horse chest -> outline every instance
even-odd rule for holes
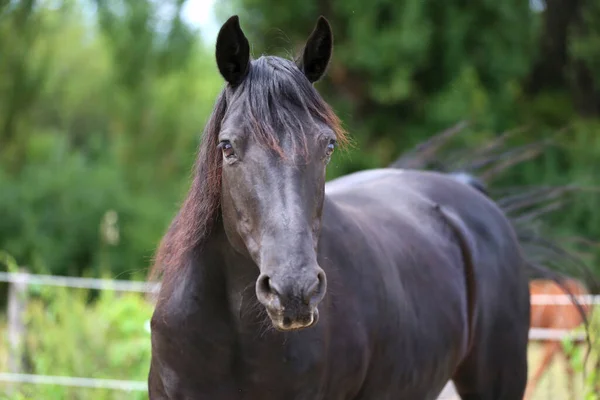
[[[262,338],[256,336],[241,338],[241,343],[239,347],[239,385],[244,399],[253,400],[286,399],[319,399],[326,365],[326,357],[325,350],[319,340],[308,342],[299,341],[295,334],[285,336],[276,332],[271,332]]]

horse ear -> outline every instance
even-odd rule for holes
[[[250,63],[250,50],[248,41],[240,27],[238,15],[234,15],[225,22],[219,31],[216,42],[216,57],[218,68],[223,78],[233,86],[238,85],[246,76],[248,72]]]
[[[311,83],[318,81],[322,77],[325,72],[331,57],[333,49],[333,35],[331,27],[329,23],[325,17],[320,16],[314,29],[310,35],[305,45],[301,58],[297,61],[297,65],[304,73]]]

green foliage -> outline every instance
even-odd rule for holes
[[[592,76],[594,85],[593,89],[600,93],[600,24],[597,23],[600,21],[600,3],[596,1],[589,1],[584,3],[581,12],[581,22],[572,28],[570,32],[569,51],[574,60],[582,62],[587,68]]]
[[[126,273],[125,277],[145,275],[152,253],[186,189],[200,133],[221,87],[213,60],[197,33],[182,22],[179,12],[183,1],[162,2],[161,7],[174,6],[172,19],[158,18],[157,2],[136,0],[132,1],[96,1],[98,22],[83,11],[83,6],[90,7],[91,3],[67,1],[37,2],[35,7],[27,7],[27,2],[16,2],[15,7],[6,6],[0,12],[0,128],[0,209],[4,210],[0,223],[0,247],[35,272],[77,275],[110,271],[113,276]],[[103,219],[115,213],[118,220],[113,224],[113,240],[107,240]],[[23,40],[22,51],[14,43]],[[21,38],[20,32],[31,32]]]
[[[150,334],[147,328],[153,307],[140,294],[117,294],[105,290],[93,301],[89,302],[90,293],[86,291],[51,287],[33,287],[26,312],[26,322],[27,332],[24,338],[24,348],[29,373],[42,375],[69,376],[89,378],[146,381],[150,362]],[[126,393],[122,391],[45,385],[20,384],[13,386],[15,393],[11,393],[11,399],[67,400],[72,399],[147,399],[147,394],[143,391]],[[6,354],[0,354],[0,370],[7,371]],[[6,335],[0,335],[0,349],[5,352],[9,345],[5,341]]]
[[[580,373],[585,372],[584,391],[582,400],[600,400],[600,312],[596,310],[592,314],[589,323],[589,331],[591,348],[587,360],[586,359],[587,346],[576,346],[574,342],[568,338],[563,341],[563,347],[566,354],[570,357],[569,361],[575,373]],[[579,331],[583,332],[583,328]]]

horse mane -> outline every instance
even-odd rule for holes
[[[186,256],[203,245],[209,237],[218,219],[220,208],[222,155],[218,147],[218,138],[229,104],[234,101],[242,101],[245,125],[249,133],[256,136],[258,142],[276,152],[281,156],[285,156],[281,144],[282,139],[291,140],[294,154],[306,151],[306,133],[303,128],[302,117],[316,118],[328,125],[335,133],[339,144],[343,146],[349,141],[338,117],[300,70],[292,61],[272,56],[264,56],[252,61],[247,78],[237,87],[226,86],[219,95],[213,110],[203,132],[196,158],[192,183],[180,209],[160,243],[154,258],[154,263],[149,275],[150,280],[163,276],[174,275],[186,265]]]

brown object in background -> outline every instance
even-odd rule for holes
[[[573,330],[585,322],[575,303],[567,304],[531,304],[530,328]],[[525,399],[530,399],[541,377],[548,368],[552,360],[557,352],[563,354],[567,362],[567,377],[568,389],[574,399],[574,372],[569,360],[569,356],[565,353],[561,341],[549,340],[543,344],[543,354],[539,365],[528,384]],[[530,282],[530,295],[566,295],[565,291],[555,282],[551,280],[538,279]],[[588,289],[579,281],[574,279],[567,279],[562,282],[573,296],[589,295]],[[590,314],[591,306],[582,304],[581,306],[586,315]]]

